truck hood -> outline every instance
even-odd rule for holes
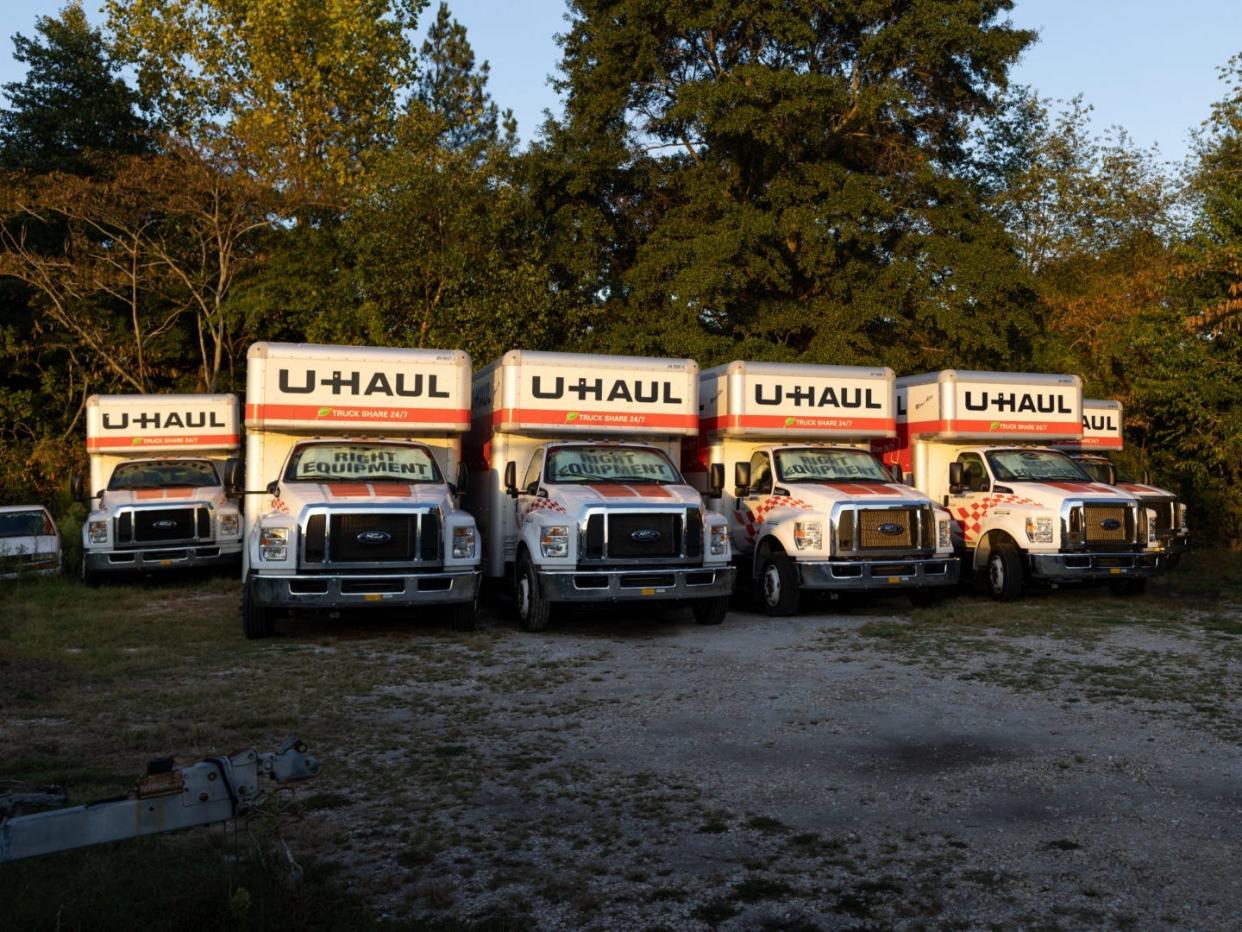
[[[1083,481],[1033,482],[1008,481],[1001,484],[1012,489],[1012,494],[990,493],[993,497],[1001,498],[1003,504],[1021,504],[1037,506],[1054,510],[1065,500],[1083,498],[1094,500],[1114,500],[1120,503],[1129,501],[1134,497],[1125,491],[1105,484]]]
[[[592,484],[565,483],[561,484],[544,484],[550,505],[559,506],[550,509],[576,515],[588,508],[598,506],[628,508],[635,506],[648,506],[652,507],[678,505],[702,508],[702,498],[696,490],[687,485],[647,483],[602,483]]]
[[[344,482],[313,483],[309,482],[281,483],[279,498],[267,498],[268,509],[297,515],[309,506],[369,506],[379,508],[391,505],[439,506],[452,511],[451,498],[446,487],[443,483],[360,482]]]
[[[1177,496],[1172,492],[1144,484],[1119,482],[1117,488],[1147,503],[1152,502],[1169,502],[1176,501]]]
[[[205,502],[216,505],[226,501],[223,486],[208,486],[206,487],[174,487],[150,489],[118,490],[107,490],[99,501],[99,510],[115,510],[122,507],[133,506],[158,506],[175,507],[179,504],[188,504],[194,502]]]
[[[864,506],[872,505],[881,507],[901,503],[930,503],[930,499],[920,491],[904,484],[894,483],[865,482],[823,483],[800,482],[796,483],[785,483],[780,487],[788,490],[790,500],[802,507],[828,511],[835,503],[848,502]]]

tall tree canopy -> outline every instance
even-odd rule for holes
[[[611,320],[618,304],[629,327],[610,327],[624,344],[639,338],[644,348],[844,361],[885,359],[902,368],[941,364],[1003,364],[1030,336],[1034,323],[1024,311],[1025,280],[1002,229],[981,209],[972,185],[956,170],[965,164],[970,123],[992,112],[1009,67],[1034,36],[1001,20],[1011,0],[865,2],[692,0],[575,0],[564,52],[562,88],[567,94],[567,119],[549,130],[544,145],[569,238],[600,231],[607,268],[602,292]]]
[[[35,22],[35,37],[13,36],[13,57],[27,67],[25,79],[5,84],[2,92],[9,106],[0,111],[0,167],[32,170],[86,172],[92,168],[88,152],[139,152],[145,147],[145,124],[136,112],[137,96],[118,75],[100,30],[90,26],[80,3],[69,3],[57,17],[39,16]]]
[[[167,0],[108,0],[106,8],[119,53],[137,67],[142,96],[166,129],[200,147],[216,149],[261,180],[282,190],[297,204],[334,203],[360,173],[369,152],[385,144],[416,73],[416,52],[410,37],[424,0]]]

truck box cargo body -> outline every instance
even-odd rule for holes
[[[294,344],[257,343],[248,352],[246,422],[246,488],[245,626],[249,637],[271,633],[271,609],[451,604],[459,624],[471,625],[480,579],[480,549],[474,519],[456,504],[462,436],[468,428],[470,359],[464,352]]]
[[[1133,588],[1159,568],[1159,555],[1150,549],[1153,538],[1147,511],[1132,495],[1095,481],[1053,444],[1082,442],[1081,380],[1077,376],[947,370],[897,379],[898,439],[873,445],[888,463],[896,463],[911,475],[915,486],[948,508],[956,523],[964,566],[981,575],[995,598],[1008,600],[1018,596],[1024,579],[1056,583],[1108,580],[1118,592]]]
[[[87,400],[90,513],[83,527],[83,577],[89,579],[111,572],[235,564],[240,561],[242,549],[241,509],[226,487],[240,450],[238,404],[235,395],[170,394],[166,395],[95,395]]]
[[[724,520],[705,512],[699,494],[684,481],[677,468],[682,439],[697,433],[697,365],[689,360],[514,351],[474,375],[473,425],[468,444],[471,474],[469,502],[484,532],[486,577],[498,581],[513,580],[519,617],[530,630],[544,627],[551,603],[629,600],[690,600],[701,623],[722,621],[733,579]]]
[[[1186,509],[1174,493],[1137,480],[1111,462],[1107,453],[1124,449],[1124,411],[1121,403],[1113,400],[1087,399],[1083,403],[1083,436],[1080,443],[1057,444],[1058,448],[1067,452],[1095,481],[1111,484],[1136,498],[1145,505],[1154,517],[1156,549],[1167,554],[1166,567],[1172,569],[1189,546],[1189,530],[1186,519]]]
[[[959,574],[950,536],[950,516],[921,492],[893,480],[869,450],[869,441],[896,435],[895,380],[891,369],[736,361],[700,374],[700,434],[694,443],[686,443],[683,467],[689,479],[706,495],[709,508],[729,521],[731,542],[740,579],[754,580],[766,611],[783,615],[796,608],[798,589],[839,591],[873,589],[902,589],[925,595],[930,588],[953,585]],[[735,478],[717,496],[710,487],[711,469]]]

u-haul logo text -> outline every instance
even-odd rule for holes
[[[102,429],[107,430],[125,430],[132,426],[142,429],[160,430],[183,429],[199,429],[209,427],[223,428],[227,426],[221,417],[220,413],[215,411],[147,412],[132,415],[127,412],[110,413],[105,411],[102,415]]]
[[[967,410],[979,412],[987,411],[998,412],[1057,414],[1071,415],[1075,413],[1074,409],[1068,406],[1063,395],[1055,394],[1007,392],[974,392],[967,388],[964,393],[964,405]]]
[[[307,369],[295,374],[283,367],[279,372],[279,392],[290,394],[310,394],[320,387],[327,387],[333,395],[371,396],[449,398],[450,393],[439,388],[437,374],[429,374],[425,380],[422,372],[408,376],[404,373],[396,373],[393,377],[379,371],[368,376],[356,371],[346,373],[336,369],[329,375],[321,376],[315,369]]]
[[[1116,432],[1118,428],[1111,414],[1105,414],[1101,415],[1093,414],[1090,415],[1084,414],[1082,421],[1085,430]]]
[[[540,375],[532,375],[531,392],[534,398],[553,400],[560,399],[569,394],[575,395],[578,401],[593,400],[599,402],[623,401],[630,403],[653,404],[683,404],[684,400],[675,394],[676,390],[672,382],[659,380],[633,380],[617,379],[609,381],[602,378],[589,379],[583,376],[568,384],[563,376],[556,376],[549,387]]]
[[[883,406],[873,397],[873,389],[860,387],[852,389],[848,387],[835,388],[831,386],[820,388],[809,386],[795,386],[788,388],[780,384],[766,386],[756,382],[754,396],[757,405],[777,406],[787,402],[797,407],[881,410]]]

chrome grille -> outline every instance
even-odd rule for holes
[[[301,558],[303,565],[347,565],[356,566],[424,563],[440,560],[442,553],[440,516],[438,511],[415,511],[403,510],[387,512],[330,511],[313,513],[307,517],[301,536]]]
[[[898,547],[909,547],[913,544],[917,521],[915,509],[888,509],[884,510],[862,509],[858,514],[860,545],[862,550],[883,549],[892,549]]]
[[[599,561],[612,560],[662,562],[675,560],[698,561],[703,556],[705,526],[701,509],[691,508],[682,511],[639,512],[619,509],[592,512],[579,527],[579,561]]]
[[[1127,543],[1134,540],[1134,518],[1132,509],[1122,505],[1089,505],[1085,505],[1085,539],[1088,544],[1099,543]],[[1105,525],[1115,525],[1111,527]]]

